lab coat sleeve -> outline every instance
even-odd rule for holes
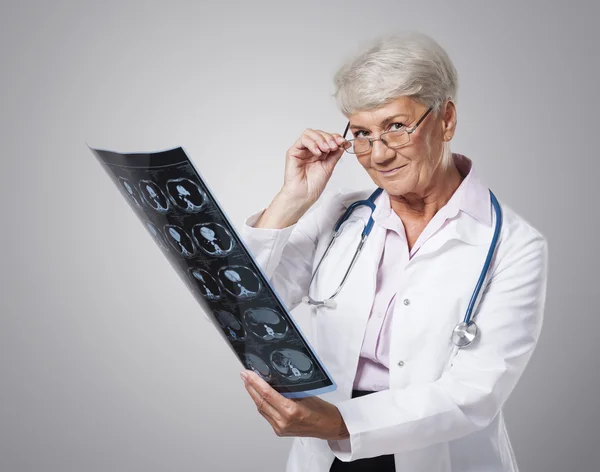
[[[336,204],[335,196],[327,192],[295,224],[283,229],[253,228],[253,226],[263,213],[264,209],[246,219],[241,229],[240,234],[256,261],[260,266],[278,295],[290,311],[300,304],[302,297],[308,293],[309,282],[312,275],[312,266],[321,225],[319,221],[332,205]]]
[[[487,284],[475,317],[481,333],[478,340],[468,347],[458,350],[449,367],[437,381],[410,385],[402,389],[388,389],[365,396],[342,401],[336,405],[345,422],[351,437],[343,440],[328,440],[329,447],[342,462],[388,454],[401,453],[460,438],[482,429],[489,425],[496,416],[519,380],[534,350],[541,330],[545,300],[547,269],[547,244],[542,236],[535,232],[526,238],[499,262]]]

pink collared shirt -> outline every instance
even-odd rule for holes
[[[353,389],[376,391],[389,389],[389,352],[392,321],[397,292],[400,290],[399,281],[407,263],[428,240],[432,236],[438,232],[443,232],[449,220],[457,216],[461,211],[490,225],[491,219],[487,204],[490,197],[488,189],[479,181],[472,168],[472,161],[464,155],[453,153],[454,162],[464,179],[444,207],[440,209],[429,222],[409,252],[404,227],[401,220],[391,208],[389,195],[384,190],[376,201],[376,209],[373,214],[374,223],[387,229],[384,246],[379,261],[375,296],[364,337],[358,366],[353,385]]]

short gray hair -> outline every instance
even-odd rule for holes
[[[458,89],[458,74],[446,51],[432,38],[425,34],[413,31],[404,33],[384,36],[377,40],[365,50],[349,60],[339,68],[334,77],[336,90],[333,95],[339,108],[346,116],[361,111],[373,109],[401,96],[407,96],[433,109],[434,114],[438,113],[444,101],[449,98],[456,102]]]

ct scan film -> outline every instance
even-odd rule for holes
[[[289,398],[298,398],[335,391],[336,385],[304,337],[204,181],[182,148],[152,153],[132,153],[126,154],[90,148],[127,201],[160,249],[181,277],[245,368],[253,370],[281,394]]]

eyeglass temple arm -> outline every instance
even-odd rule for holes
[[[407,128],[406,132],[409,134],[412,134],[417,128],[420,124],[427,116],[432,110],[434,108],[430,107],[426,112],[413,127],[409,130]]]
[[[349,120],[344,131],[343,136],[344,140],[346,137],[346,135],[349,129],[350,124]]]

